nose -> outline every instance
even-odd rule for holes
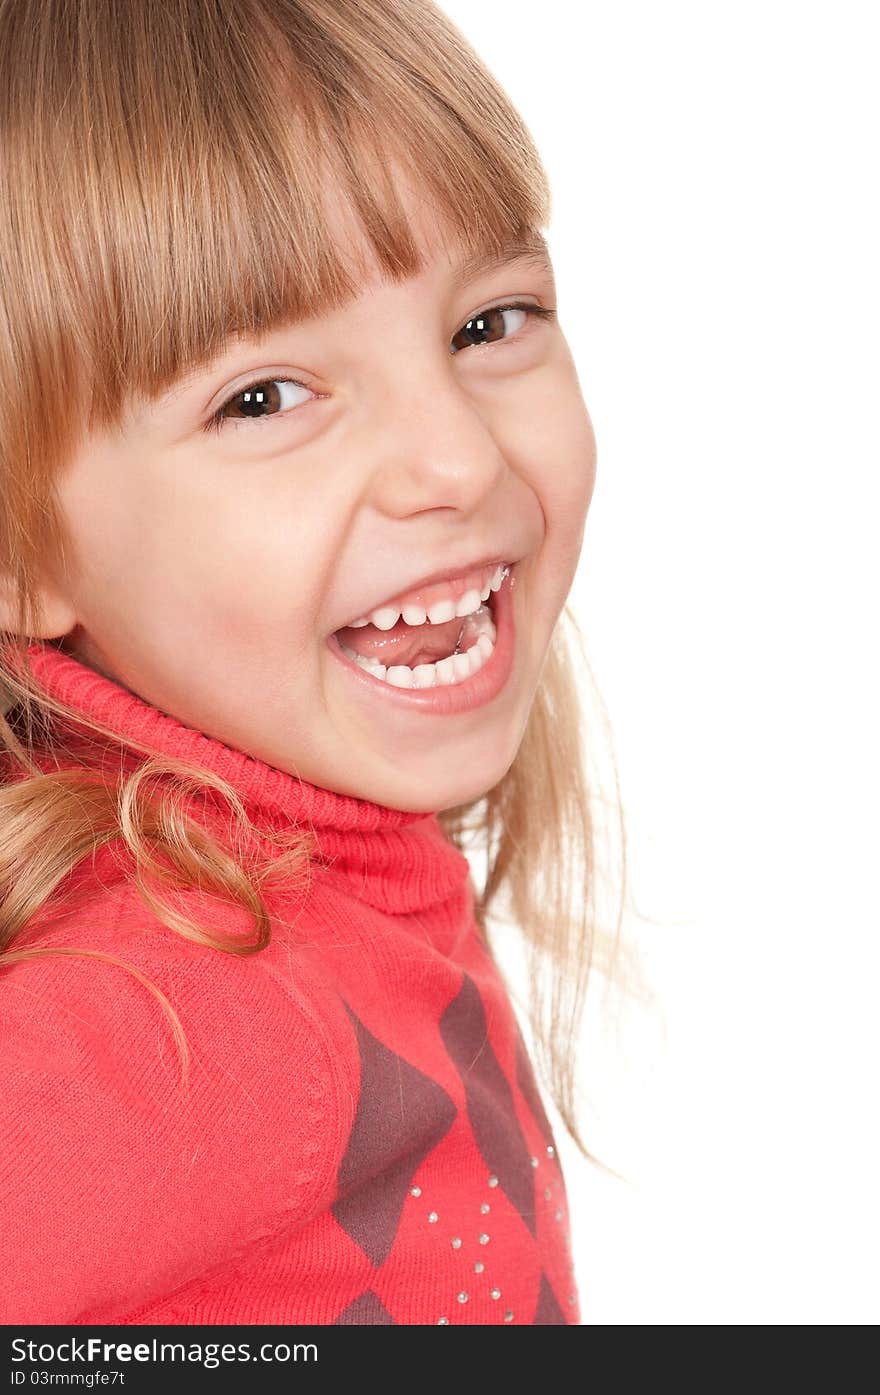
[[[387,376],[374,406],[382,421],[378,430],[370,435],[376,452],[370,494],[372,505],[388,514],[402,516],[439,508],[454,509],[467,515],[479,511],[485,499],[497,488],[508,464],[493,434],[488,411],[480,405],[455,373],[453,354],[416,360],[413,355],[404,366],[395,355],[398,371]]]

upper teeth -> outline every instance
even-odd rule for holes
[[[371,624],[384,632],[395,626],[402,614],[406,624],[413,625],[445,623],[454,618],[464,617],[477,611],[490,594],[499,590],[508,571],[507,567],[499,566],[482,594],[475,589],[467,591],[456,601],[451,598],[441,600],[426,609],[418,605],[404,605],[402,611],[394,606],[380,606],[363,617],[350,622],[351,629]]]

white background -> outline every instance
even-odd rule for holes
[[[629,831],[631,895],[624,934],[640,951],[656,1005],[633,1007],[615,1030],[591,1008],[580,1059],[588,1145],[631,1180],[618,1183],[584,1162],[556,1127],[567,1182],[585,1323],[875,1323],[879,1317],[877,1200],[878,791],[877,574],[880,353],[877,5],[743,0],[735,4],[641,0],[444,0],[443,6],[503,83],[531,128],[551,177],[555,206],[549,234],[560,294],[560,318],[574,353],[600,448],[597,483],[572,600],[613,725]]]

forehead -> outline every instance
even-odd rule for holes
[[[464,285],[482,274],[521,257],[552,275],[552,265],[547,240],[538,231],[524,230],[500,240],[488,230],[492,220],[487,220],[486,233],[481,236],[479,229],[465,237],[429,192],[416,187],[406,170],[398,163],[390,162],[389,177],[393,180],[404,224],[411,232],[421,269],[437,266],[453,274]],[[348,195],[334,178],[328,177],[323,187],[324,216],[338,257],[356,286],[363,290],[374,284],[386,284],[395,277],[381,266]]]
[[[402,248],[401,258],[381,263],[365,225],[363,213],[333,167],[325,164],[310,238],[324,260],[338,265],[343,277],[328,288],[318,272],[309,284],[310,263],[299,245],[291,246],[292,280],[301,282],[298,306],[281,296],[274,310],[249,327],[234,324],[217,334],[207,352],[195,354],[147,391],[130,390],[126,395],[133,411],[156,405],[160,410],[174,402],[194,382],[224,367],[227,358],[307,321],[344,310],[375,289],[435,271],[442,286],[465,287],[482,275],[521,259],[553,281],[553,270],[547,243],[541,232],[524,228],[499,234],[497,211],[489,207],[483,220],[470,225],[458,209],[455,219],[428,188],[417,186],[404,165],[390,157],[381,175],[379,225],[373,217],[370,229],[381,246]],[[283,269],[277,261],[264,270],[264,284]]]
[[[447,241],[439,240],[433,228],[421,250],[427,265],[436,257],[457,284],[467,285],[479,277],[514,262],[522,261],[553,279],[553,267],[545,237],[538,233],[512,238],[499,249],[492,247],[468,251],[466,245],[458,244],[452,237]],[[195,381],[222,365],[228,355],[233,355],[248,344],[270,339],[275,333],[297,324],[297,318],[283,317],[276,323],[268,325],[253,335],[232,333],[215,355],[192,366],[180,376],[168,391],[134,399],[140,407],[153,404],[160,410],[170,405]],[[366,250],[366,243],[359,251],[363,257],[359,260],[347,253],[355,282],[363,276],[363,284],[348,297],[334,302],[333,310],[343,309],[375,285],[388,285],[389,279]]]
[[[405,267],[397,277],[382,267],[352,205],[334,180],[328,179],[323,190],[325,227],[330,235],[334,252],[350,278],[352,289],[349,295],[339,295],[326,305],[312,305],[300,316],[284,313],[252,334],[233,331],[210,358],[189,366],[167,390],[147,398],[161,407],[175,400],[190,384],[224,361],[227,355],[319,314],[344,309],[373,288],[438,268],[441,278],[450,279],[454,285],[468,285],[482,275],[521,259],[553,279],[553,270],[547,240],[538,232],[525,231],[502,239],[463,238],[429,196],[421,194],[400,172],[398,190],[406,225],[410,229],[420,265],[418,272]]]

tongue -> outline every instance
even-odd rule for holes
[[[459,617],[441,624],[408,625],[401,616],[393,628],[383,631],[370,624],[358,627],[345,627],[336,632],[339,640],[356,653],[386,666],[405,665],[412,667],[424,663],[432,663],[453,654],[466,622]]]

